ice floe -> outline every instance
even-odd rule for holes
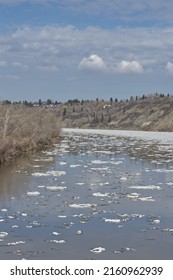
[[[6,232],[0,232],[0,238],[3,238],[7,236],[9,234]]]
[[[102,247],[97,247],[92,249],[91,248],[90,252],[98,254],[104,252],[106,249]]]
[[[104,222],[115,223],[119,223],[123,220],[119,219],[113,219],[103,218]]]
[[[57,236],[61,235],[61,234],[57,232],[53,232],[52,234]]]
[[[64,190],[67,188],[63,186],[47,186],[46,189],[53,191],[61,190],[59,191]]]
[[[35,196],[39,196],[40,194],[40,192],[36,191],[32,191],[34,192],[27,192],[27,195],[30,197]]]
[[[99,193],[93,193],[93,196],[98,197],[107,197],[111,194],[109,193],[103,193],[97,192]]]
[[[74,234],[79,235],[83,234],[83,231],[81,230],[79,230]]]
[[[97,206],[97,204],[91,204],[88,203],[84,204],[69,204],[69,207],[74,208],[93,208]]]
[[[64,240],[50,240],[49,242],[53,243],[62,244],[66,243],[68,241]]]
[[[23,241],[17,241],[15,242],[10,242],[5,245],[8,246],[14,246],[22,244],[25,244],[27,242]]]
[[[163,189],[159,186],[152,185],[150,186],[131,186],[128,188],[133,189],[149,190],[161,190]]]

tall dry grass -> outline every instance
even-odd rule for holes
[[[47,145],[49,145],[59,139],[60,129],[60,123],[54,111],[49,108],[35,107],[30,108],[23,105],[8,105],[0,104],[0,163],[7,161],[18,155],[22,153],[30,150],[42,148]]]

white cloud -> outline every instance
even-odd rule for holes
[[[95,54],[93,54],[86,58],[86,57],[82,59],[82,60],[79,65],[79,69],[84,70],[91,70],[104,72],[107,71],[107,66],[105,62],[104,62],[102,58]]]
[[[83,58],[79,65],[79,69],[81,70],[98,71],[105,72],[111,74],[119,74],[135,73],[140,74],[138,73],[143,73],[144,70],[142,65],[137,61],[131,61],[123,60],[115,65],[111,65],[106,63],[102,58],[95,54],[94,54],[87,57]]]
[[[173,74],[173,63],[169,62],[167,62],[166,67],[166,71],[167,69],[168,73]]]
[[[143,66],[139,63],[141,62],[136,61],[132,61],[122,60],[118,65],[117,63],[117,67],[114,69],[119,73],[143,73]]]
[[[145,66],[145,70],[150,69],[154,71],[164,71],[163,66],[167,61],[171,61],[172,57],[173,39],[173,28],[117,28],[110,30],[90,27],[83,29],[79,29],[73,26],[45,26],[41,27],[22,27],[10,34],[0,34],[0,53],[4,60],[0,60],[0,66],[6,67],[6,61],[13,66],[23,68],[31,66],[38,69],[41,66],[46,69],[55,72],[62,67],[73,67],[79,64],[80,69],[85,69],[105,72],[134,73],[142,73]],[[83,57],[82,61],[79,63],[79,57]],[[92,54],[90,56],[85,54]]]

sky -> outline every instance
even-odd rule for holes
[[[70,99],[88,100],[97,98],[107,100],[111,98],[126,99],[132,96],[139,96],[156,92],[173,95],[173,0],[58,0],[0,0],[0,100],[7,99],[13,101],[23,100],[34,101],[52,99],[53,101],[64,102]]]

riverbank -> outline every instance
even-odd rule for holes
[[[77,102],[76,100],[60,105],[56,109],[61,117],[62,119],[62,126],[72,128],[83,128],[106,129],[134,130],[147,131],[162,131],[173,132],[173,96],[158,94],[157,93],[151,95],[139,97],[131,97],[130,99],[117,101],[117,99],[108,101],[101,100]]]
[[[0,164],[4,162],[9,161],[19,156],[24,153],[35,150],[39,150],[58,142],[60,139],[60,122],[57,116],[56,117],[56,112],[51,110],[52,109],[37,107],[32,107],[30,108],[20,104],[14,105],[7,105],[1,104],[0,107]]]

